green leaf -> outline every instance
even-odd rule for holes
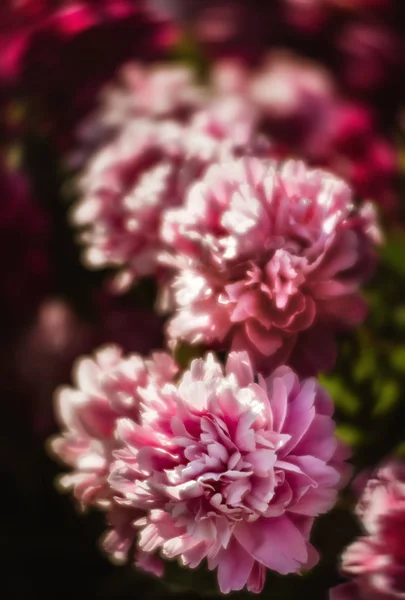
[[[402,329],[405,329],[405,306],[403,305],[399,305],[393,312],[393,320],[396,326]]]
[[[336,431],[336,435],[345,443],[351,446],[355,447],[361,445],[364,439],[364,433],[358,428],[353,425],[346,424],[342,424],[337,427]]]
[[[328,391],[334,403],[340,410],[348,415],[353,416],[360,410],[361,402],[354,392],[353,392],[347,387],[342,379],[339,375],[320,375],[319,378],[320,382]]]
[[[390,361],[395,370],[399,371],[401,373],[405,373],[405,344],[392,350],[390,354]]]
[[[405,277],[405,262],[404,258],[405,254],[405,236],[402,234],[394,234],[388,239],[387,239],[386,243],[382,249],[382,256],[383,260],[387,263],[400,275]]]
[[[399,382],[394,379],[387,380],[379,380],[376,386],[379,393],[379,396],[373,410],[372,417],[379,417],[386,414],[391,411],[396,404],[399,398],[400,393],[400,389]]]

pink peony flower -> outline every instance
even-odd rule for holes
[[[359,294],[359,286],[367,277],[372,266],[372,239],[377,233],[371,206],[367,205],[358,210],[354,207],[349,187],[341,180],[321,170],[310,170],[301,162],[289,161],[283,164],[247,158],[212,166],[207,172],[204,179],[191,189],[184,207],[167,211],[163,219],[162,238],[173,248],[172,255],[162,254],[161,260],[172,265],[176,273],[172,285],[176,311],[168,326],[168,336],[172,343],[178,340],[247,350],[256,367],[268,374],[274,367],[288,361],[305,374],[332,367],[335,359],[335,332],[360,323],[365,316],[366,306]]]
[[[271,137],[288,145],[292,149],[309,157],[314,156],[322,150],[330,134],[332,115],[336,101],[336,93],[330,74],[318,64],[298,57],[291,53],[278,51],[274,51],[267,56],[261,67],[252,78],[250,93],[260,112],[260,119],[265,130]]]
[[[145,360],[138,355],[134,354],[123,357],[121,350],[115,346],[104,346],[95,353],[94,358],[86,357],[79,360],[75,372],[75,388],[63,387],[56,393],[56,409],[63,433],[50,440],[50,446],[52,453],[73,470],[62,476],[59,481],[61,489],[72,490],[82,509],[92,506],[96,506],[108,512],[108,520],[112,529],[104,537],[104,546],[107,552],[118,561],[124,559],[132,544],[136,532],[132,526],[132,521],[140,515],[139,511],[129,510],[116,503],[107,480],[109,473],[114,450],[120,447],[115,436],[117,418],[126,417],[137,422],[141,399],[140,388],[154,384],[159,388],[172,380],[176,373],[177,369],[171,357],[163,352],[152,354],[150,359]]]
[[[254,112],[250,103],[244,102],[240,94],[224,93],[200,108],[195,95],[197,88],[185,83],[184,73],[168,69],[150,73],[148,82],[143,87],[144,96],[134,97],[133,118],[124,119],[113,139],[102,146],[89,163],[80,182],[82,197],[73,212],[73,221],[83,229],[82,240],[85,245],[84,260],[90,268],[119,267],[123,270],[116,279],[116,288],[124,290],[138,277],[153,275],[160,279],[163,270],[157,259],[163,247],[159,232],[163,213],[169,208],[182,204],[188,187],[197,180],[208,165],[224,157],[251,151],[255,123]],[[163,79],[162,87],[173,83],[172,78],[182,80],[183,89],[166,96],[167,104],[159,102],[160,95],[155,87],[159,88],[159,78]],[[144,72],[138,76],[147,77]]]
[[[351,583],[344,584],[332,590],[330,596],[331,600],[393,600],[405,597],[405,548],[404,544],[405,528],[405,463],[396,461],[391,461],[379,468],[375,475],[371,477],[365,488],[357,508],[357,513],[364,527],[366,535],[360,538],[347,548],[342,557],[342,569],[344,574],[354,579]]]
[[[116,434],[123,447],[115,453],[117,459],[111,470],[110,484],[119,494],[118,502],[129,509],[141,509],[147,513],[135,523],[140,528],[139,547],[147,553],[159,550],[164,558],[179,558],[182,564],[194,568],[207,557],[209,569],[218,569],[218,580],[222,593],[242,589],[246,584],[250,591],[259,592],[263,587],[266,567],[284,574],[311,567],[317,560],[317,553],[308,541],[314,517],[331,509],[335,501],[337,490],[342,483],[345,451],[333,435],[332,404],[326,393],[314,379],[300,380],[288,367],[280,367],[269,378],[256,381],[248,354],[234,352],[229,355],[225,370],[210,353],[205,359],[195,359],[176,385],[170,383],[160,388],[153,385],[139,391],[142,397],[138,424],[129,418],[119,419]]]
[[[140,63],[130,62],[121,67],[115,80],[104,87],[100,93],[100,102],[98,108],[81,123],[77,131],[78,144],[76,148],[69,157],[70,164],[76,168],[82,165],[86,158],[99,147],[117,134],[134,119],[141,117],[157,120],[166,119],[174,119],[178,121],[184,121],[202,105],[204,98],[203,89],[197,85],[194,75],[191,69],[185,66],[177,65],[157,65],[146,67]]]
[[[349,101],[340,95],[330,73],[318,64],[304,60],[291,53],[283,52],[271,52],[256,73],[245,73],[245,93],[252,99],[256,109],[259,130],[272,138],[273,150],[280,145],[279,156],[289,157],[293,154],[301,157],[313,165],[324,167],[350,183],[357,197],[378,202],[388,216],[392,217],[398,206],[396,184],[399,167],[394,145],[378,122],[378,113],[365,103]]]
[[[116,290],[126,290],[137,278],[148,275],[158,275],[162,270],[156,258],[163,247],[159,237],[159,230],[162,213],[169,208],[181,203],[188,184],[196,178],[207,162],[207,158],[197,149],[193,158],[187,150],[187,132],[181,124],[174,121],[157,122],[147,119],[136,119],[129,124],[118,138],[99,151],[90,162],[80,182],[83,197],[73,210],[73,222],[83,229],[81,238],[85,246],[84,261],[90,268],[121,267],[122,271],[115,280]]]
[[[84,260],[89,267],[96,268],[118,265],[127,267],[121,276],[122,286],[128,286],[135,277],[152,274],[157,270],[156,256],[160,248],[158,230],[162,211],[172,205],[179,203],[181,199],[179,170],[184,157],[183,128],[174,121],[159,124],[147,119],[135,119],[118,138],[100,150],[90,162],[80,182],[83,197],[73,211],[74,223],[85,229],[81,237],[86,246]]]
[[[399,209],[396,182],[398,178],[399,170],[398,157],[393,143],[381,133],[376,123],[375,114],[363,104],[343,101],[336,101],[331,116],[331,125],[328,133],[324,138],[324,143],[319,145],[314,156],[319,161],[341,177],[349,181],[356,195],[360,198],[371,199],[380,205],[385,215],[392,218]]]

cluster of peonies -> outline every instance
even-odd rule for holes
[[[204,88],[196,82],[190,70],[180,66],[160,66],[150,70],[131,63],[122,69],[120,79],[104,91],[98,111],[84,122],[79,132],[80,145],[71,159],[77,167],[88,159],[80,180],[80,200],[73,210],[73,222],[82,229],[81,238],[85,246],[84,259],[90,268],[120,267],[120,272],[114,283],[117,289],[125,289],[140,276],[151,275],[163,280],[166,269],[160,257],[169,246],[164,224],[166,212],[174,206],[184,206],[193,184],[203,177],[210,165],[246,155],[268,158],[297,152],[312,162],[326,166],[353,184],[356,198],[373,196],[388,206],[392,200],[392,181],[395,171],[395,161],[383,139],[375,138],[371,117],[359,107],[341,102],[337,104],[328,78],[311,65],[296,63],[292,57],[277,56],[254,75],[235,63],[221,64],[214,70],[211,85]]]
[[[403,461],[391,460],[380,467],[367,483],[357,507],[357,513],[366,533],[347,548],[343,555],[342,568],[344,575],[354,579],[351,583],[343,584],[332,590],[330,596],[331,600],[393,600],[403,598],[405,594],[405,465]]]
[[[318,558],[309,540],[314,519],[331,508],[347,476],[346,451],[334,435],[333,404],[313,376],[333,366],[336,356],[335,335],[361,323],[367,310],[359,289],[373,270],[380,235],[371,203],[360,204],[351,187],[336,175],[294,159],[283,161],[285,142],[321,164],[331,139],[328,123],[336,108],[328,78],[308,67],[298,79],[290,57],[253,74],[236,62],[219,65],[207,86],[199,85],[187,67],[159,66],[149,70],[132,63],[122,69],[118,81],[104,90],[99,108],[80,128],[81,147],[70,159],[83,170],[79,180],[80,199],[71,212],[85,248],[84,260],[90,268],[119,267],[113,289],[123,291],[140,277],[151,276],[158,282],[160,308],[170,313],[166,331],[169,348],[185,343],[226,354],[225,367],[213,354],[197,359],[182,373],[169,353],[159,352],[146,359],[137,354],[125,356],[119,347],[104,347],[91,358],[82,358],[76,369],[76,386],[57,393],[57,411],[63,431],[51,443],[53,453],[74,470],[61,478],[61,487],[72,490],[83,509],[92,505],[105,511],[109,529],[102,542],[106,552],[116,560],[132,559],[138,565],[159,575],[164,571],[161,559],[176,559],[192,569],[206,559],[209,569],[217,569],[219,586],[223,593],[244,588],[257,593],[263,588],[266,568],[285,574],[313,567]],[[284,93],[296,78],[294,94],[286,103]],[[281,136],[296,128],[295,143]]]
[[[95,507],[104,511],[109,529],[102,539],[103,548],[116,561],[129,559],[144,569],[162,576],[165,559],[175,559],[193,569],[206,559],[209,570],[217,569],[219,586],[223,593],[244,588],[260,593],[267,568],[286,575],[314,566],[318,558],[309,540],[315,517],[331,509],[347,476],[347,452],[334,435],[333,404],[314,376],[333,367],[336,357],[335,336],[363,322],[367,308],[359,290],[373,271],[380,235],[372,205],[359,199],[377,199],[386,209],[392,202],[392,183],[396,170],[395,160],[368,107],[341,96],[327,72],[290,54],[275,53],[254,69],[234,60],[217,63],[207,84],[199,83],[190,68],[162,63],[151,68],[134,62],[124,65],[115,81],[101,91],[99,108],[80,123],[77,149],[69,155],[70,163],[78,172],[79,199],[70,213],[84,247],[83,260],[90,269],[116,268],[112,289],[122,293],[142,277],[154,277],[159,287],[159,308],[169,313],[166,332],[169,349],[185,343],[225,354],[225,366],[213,354],[194,360],[183,373],[171,355],[162,350],[145,359],[139,354],[125,355],[120,346],[104,346],[90,358],[81,358],[75,370],[75,387],[58,390],[56,411],[63,432],[51,441],[52,452],[72,470],[60,478],[61,488],[71,490],[82,508]],[[70,326],[71,318],[56,306],[34,327],[21,353],[49,337],[46,324],[53,317]],[[56,340],[44,345],[43,361],[32,362],[34,371],[47,370],[47,357]],[[109,326],[107,317],[96,343],[106,340]],[[111,323],[112,336],[118,343],[116,324]],[[68,335],[64,345],[77,349]],[[36,379],[29,368],[25,379]],[[120,326],[125,339],[128,323]]]
[[[36,430],[51,428],[45,406],[51,390],[69,373],[73,358],[112,337],[118,345],[101,346],[92,357],[81,357],[74,370],[74,386],[57,389],[55,410],[62,431],[50,441],[50,451],[70,470],[59,478],[60,488],[72,492],[82,510],[93,507],[103,511],[108,529],[101,541],[105,551],[114,561],[129,561],[161,577],[166,559],[194,569],[205,562],[216,573],[222,593],[244,589],[257,593],[263,589],[267,568],[284,575],[312,568],[319,559],[310,537],[315,518],[331,509],[349,474],[347,448],[336,438],[332,401],[315,377],[320,371],[332,369],[336,358],[336,336],[363,322],[367,308],[360,289],[372,273],[380,234],[371,200],[376,200],[387,214],[395,214],[396,157],[388,138],[404,89],[394,89],[402,69],[399,0],[279,0],[275,2],[151,0],[6,0],[0,8],[0,84],[5,90],[1,124],[8,136],[31,120],[58,142],[78,176],[79,199],[70,213],[84,249],[83,260],[90,269],[114,268],[113,291],[125,292],[142,277],[154,277],[159,289],[159,309],[169,315],[165,328],[168,349],[191,345],[210,351],[182,371],[171,354],[163,350],[144,358],[151,348],[162,346],[162,319],[148,311],[114,309],[115,298],[102,299],[98,310],[102,325],[85,325],[64,300],[43,295],[50,281],[47,222],[32,199],[25,177],[0,157],[0,181],[7,201],[0,206],[0,225],[4,247],[17,248],[13,255],[3,251],[3,289],[0,307],[6,332],[17,302],[30,290],[31,325],[18,336],[6,363],[15,362],[9,378],[21,379],[16,389],[38,402]],[[405,466],[389,462],[367,484],[357,510],[366,533],[343,554],[343,573],[353,580],[331,591],[331,600],[384,600],[405,597]],[[216,58],[209,81],[201,83],[189,67],[151,62],[166,59],[176,37],[174,22],[186,23],[203,49]],[[104,87],[118,66],[127,61],[116,80]],[[318,56],[323,66],[296,56]],[[20,306],[18,320],[25,325],[25,306]],[[21,91],[27,106],[15,101]],[[299,55],[274,50],[282,46]],[[71,153],[73,134],[79,142]],[[97,96],[99,109],[90,113]]]
[[[86,264],[93,268],[116,266],[121,268],[114,281],[115,289],[124,290],[141,276],[152,275],[162,284],[161,305],[176,312],[167,329],[170,342],[202,343],[217,349],[248,349],[256,368],[268,372],[286,361],[304,375],[332,367],[335,359],[334,334],[364,320],[365,305],[358,293],[360,284],[367,280],[374,262],[372,247],[379,237],[371,205],[357,205],[347,184],[331,174],[291,160],[283,164],[269,157],[278,151],[259,134],[259,112],[244,92],[243,76],[235,70],[218,70],[208,103],[197,85],[193,85],[189,71],[174,67],[148,73],[135,66],[126,70],[126,84],[122,90],[112,89],[96,122],[99,126],[96,138],[102,140],[89,162],[80,181],[82,197],[73,209],[73,221],[82,228]],[[119,121],[124,112],[130,116]]]
[[[136,539],[135,563],[145,569],[161,575],[163,566],[159,558],[179,558],[182,564],[194,568],[207,558],[209,569],[217,569],[220,588],[224,593],[247,586],[250,591],[261,592],[267,568],[286,574],[309,568],[317,562],[317,553],[308,540],[315,517],[329,510],[335,502],[337,492],[347,478],[347,452],[334,435],[333,406],[328,396],[315,379],[301,379],[289,368],[281,367],[266,378],[255,376],[247,352],[230,352],[225,367],[211,355],[193,361],[189,369],[180,376],[173,360],[166,353],[156,353],[146,360],[137,355],[123,356],[118,347],[101,348],[93,358],[82,358],[76,367],[76,387],[61,389],[56,397],[63,433],[51,442],[53,452],[74,470],[61,478],[61,487],[73,490],[82,507],[96,506],[105,511],[110,530],[103,538],[104,549],[117,560],[125,560]]]

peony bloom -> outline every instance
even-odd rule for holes
[[[197,84],[194,71],[190,67],[180,64],[157,64],[147,67],[141,63],[132,62],[124,65],[120,70],[118,80],[115,85],[106,86],[101,95],[102,104],[100,111],[105,117],[113,113],[117,117],[124,117],[126,121],[133,117],[144,115],[153,116],[157,118],[173,118],[184,119],[200,105],[204,98],[203,89]]]
[[[181,198],[179,168],[184,156],[183,131],[181,125],[173,121],[160,124],[147,119],[136,119],[125,128],[120,136],[101,149],[90,162],[80,182],[82,198],[73,211],[73,222],[83,229],[82,239],[85,244],[84,260],[89,267],[124,266],[125,270],[121,275],[120,281],[123,287],[130,285],[135,277],[152,274],[156,271],[156,256],[160,248],[158,232],[162,210],[180,202]]]
[[[225,370],[210,353],[205,359],[195,359],[176,385],[171,384],[158,388],[153,385],[139,391],[142,396],[138,424],[129,418],[119,419],[116,436],[123,447],[115,453],[117,460],[111,469],[110,483],[119,495],[118,502],[129,509],[141,509],[147,513],[135,523],[140,528],[139,547],[147,553],[159,550],[164,558],[179,558],[182,564],[194,568],[207,557],[210,570],[217,568],[220,590],[225,593],[246,587],[253,592],[260,592],[264,583],[266,567],[283,574],[299,571],[303,567],[309,568],[318,561],[316,552],[308,541],[314,518],[332,507],[342,480],[345,450],[333,435],[332,404],[326,393],[314,379],[300,380],[288,367],[280,367],[269,378],[256,381],[247,352],[229,354]]]
[[[347,100],[338,94],[336,85],[330,73],[318,64],[304,60],[291,53],[281,52],[271,52],[258,70],[251,74],[245,72],[245,92],[252,100],[256,110],[259,130],[270,136],[274,147],[280,146],[279,156],[289,157],[294,154],[303,158],[311,164],[324,167],[350,183],[357,197],[370,199],[379,203],[387,215],[392,216],[398,204],[395,191],[399,167],[394,145],[378,122],[378,113],[366,104]]]
[[[366,533],[345,550],[342,559],[342,569],[344,574],[354,579],[351,583],[344,584],[332,590],[330,596],[331,600],[393,600],[405,597],[405,548],[404,544],[405,528],[405,466],[403,462],[391,461],[381,467],[367,483],[357,508],[357,512]]]
[[[136,62],[130,62],[121,67],[115,80],[104,87],[100,93],[100,102],[98,108],[81,123],[77,131],[78,144],[76,149],[70,154],[70,164],[76,168],[82,165],[86,158],[99,147],[115,136],[135,118],[150,118],[156,120],[172,119],[183,122],[203,104],[204,96],[203,89],[197,85],[193,71],[188,67],[181,65],[156,65],[148,67]]]
[[[188,187],[197,180],[208,165],[226,156],[249,152],[252,144],[255,122],[254,112],[250,103],[243,100],[240,94],[222,93],[201,108],[197,99],[197,89],[183,70],[163,69],[149,73],[132,71],[132,76],[146,78],[141,87],[144,93],[132,97],[130,116],[127,120],[123,112],[122,122],[112,139],[103,144],[88,163],[80,182],[82,198],[72,212],[74,223],[83,229],[82,237],[85,247],[84,260],[90,268],[118,267],[122,269],[115,282],[117,289],[124,290],[139,277],[151,275],[161,278],[162,268],[157,259],[163,247],[160,235],[161,217],[167,209],[182,204]],[[162,102],[159,88],[173,87],[171,95],[165,94],[166,101]],[[174,80],[182,82],[175,91]]]
[[[63,387],[56,393],[56,411],[62,427],[62,434],[50,440],[50,451],[73,470],[64,475],[60,479],[61,489],[72,490],[82,509],[93,505],[106,511],[111,530],[105,537],[104,546],[108,553],[116,559],[124,559],[134,539],[135,531],[131,524],[134,518],[134,511],[122,507],[114,501],[113,494],[107,481],[113,456],[113,451],[119,447],[115,434],[117,419],[124,417],[137,421],[141,402],[140,388],[155,384],[159,389],[166,383],[172,381],[177,369],[171,357],[163,352],[152,354],[150,359],[145,360],[138,355],[134,354],[124,357],[121,350],[115,346],[106,346],[99,349],[92,358],[86,357],[78,361],[75,373],[75,387]],[[139,517],[139,511],[135,516]]]
[[[163,254],[161,260],[172,265],[176,273],[172,285],[176,311],[168,326],[168,339],[247,350],[256,367],[268,373],[275,367],[287,361],[305,374],[332,367],[335,359],[335,332],[359,324],[365,316],[366,306],[359,294],[359,286],[368,277],[372,263],[373,238],[378,234],[370,204],[358,209],[354,207],[350,189],[343,181],[323,171],[308,169],[302,162],[290,161],[283,163],[246,158],[212,166],[203,179],[191,189],[184,207],[167,211],[163,220],[162,238],[172,249],[171,255]]]
[[[63,488],[73,488],[76,497],[82,506],[111,504],[111,494],[106,480],[109,470],[113,450],[117,446],[114,436],[114,432],[117,419],[125,416],[137,421],[140,401],[139,388],[148,386],[152,382],[159,387],[172,380],[176,372],[175,366],[170,356],[163,353],[155,353],[148,361],[135,354],[124,357],[119,347],[113,346],[106,346],[96,351],[94,358],[87,357],[79,359],[75,371],[75,388],[65,387],[60,389],[56,396],[57,413],[63,429],[63,434],[52,440],[51,447],[54,453],[65,463],[73,468],[73,472],[63,476],[60,483]]]
[[[335,107],[332,117],[332,125],[329,137],[325,146],[323,160],[328,166],[332,170],[348,181],[359,198],[367,198],[377,202],[385,214],[392,217],[399,209],[396,185],[399,172],[399,163],[396,150],[391,141],[379,132],[375,120],[375,115],[363,104],[339,102]]]
[[[82,199],[73,209],[73,222],[83,229],[82,240],[85,245],[84,261],[91,268],[104,268],[108,266],[116,266],[124,268],[114,282],[118,290],[126,289],[137,278],[148,275],[159,275],[157,257],[162,248],[159,233],[161,215],[168,208],[181,203],[187,186],[201,171],[206,161],[205,156],[197,155],[188,159],[186,132],[182,125],[174,121],[157,122],[147,119],[135,119],[124,129],[119,137],[101,149],[90,162],[81,180]]]
[[[318,64],[297,57],[291,53],[277,51],[268,55],[262,66],[252,78],[250,93],[260,113],[261,125],[272,138],[285,144],[290,148],[308,157],[315,156],[325,145],[331,129],[332,114],[336,101],[336,93],[330,74]]]

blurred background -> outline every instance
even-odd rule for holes
[[[169,587],[130,568],[111,565],[98,548],[98,539],[104,528],[100,514],[79,515],[72,499],[57,492],[53,481],[62,468],[47,456],[45,440],[57,430],[52,407],[53,390],[69,382],[73,360],[107,341],[119,344],[127,351],[146,353],[163,345],[163,319],[153,311],[156,292],[153,280],[144,279],[121,297],[111,292],[109,273],[85,269],[69,211],[78,194],[74,184],[86,154],[98,133],[89,116],[97,110],[102,92],[124,64],[133,61],[145,65],[164,62],[189,66],[202,86],[212,78],[218,64],[228,65],[222,85],[234,85],[251,78],[261,116],[260,126],[280,156],[299,156],[313,164],[327,167],[351,181],[356,197],[375,202],[385,233],[379,270],[366,291],[371,308],[367,322],[352,335],[340,340],[338,364],[332,375],[321,375],[335,402],[340,436],[353,446],[357,470],[367,469],[392,451],[405,452],[405,252],[403,171],[404,167],[405,5],[400,0],[0,0],[0,384],[2,407],[0,445],[2,503],[0,535],[4,598],[87,598],[104,599],[194,597],[212,588],[205,572],[182,575],[174,568]],[[319,521],[314,534],[324,559],[309,576],[286,578],[270,577],[263,594],[276,600],[302,597],[326,599],[328,588],[340,581],[335,558],[358,530],[355,521],[345,509],[345,497],[333,512]]]

